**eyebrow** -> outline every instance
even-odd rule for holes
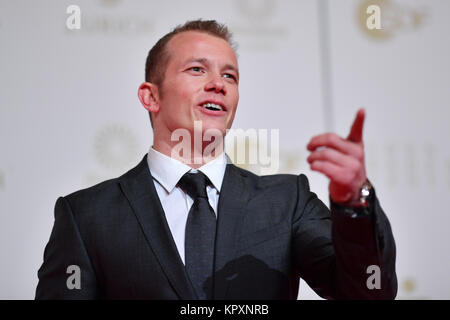
[[[190,58],[192,59],[188,59],[184,64],[188,64],[194,62],[196,62],[204,64],[210,64],[208,59],[206,58]],[[225,69],[229,69],[235,71],[237,74],[238,79],[239,77],[239,71],[234,65],[226,63],[224,67]]]

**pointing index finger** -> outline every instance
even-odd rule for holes
[[[352,125],[351,130],[347,138],[347,140],[358,143],[362,141],[363,132],[363,128],[365,116],[365,108],[360,108],[357,113],[354,121]]]

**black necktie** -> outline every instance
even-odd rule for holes
[[[189,210],[185,233],[185,268],[199,299],[212,299],[214,250],[216,227],[216,216],[208,201],[206,187],[210,180],[202,173],[186,173],[180,180],[178,185],[195,201]]]

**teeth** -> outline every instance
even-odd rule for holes
[[[202,106],[205,108],[212,110],[216,110],[220,111],[223,110],[221,106],[213,103],[206,103]]]

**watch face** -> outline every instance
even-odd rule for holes
[[[371,196],[373,188],[369,180],[366,180],[366,181],[363,186],[360,193],[360,199],[362,203],[366,206],[368,205],[368,202]]]
[[[368,197],[370,194],[370,190],[366,185],[361,191],[361,195],[364,197]]]

